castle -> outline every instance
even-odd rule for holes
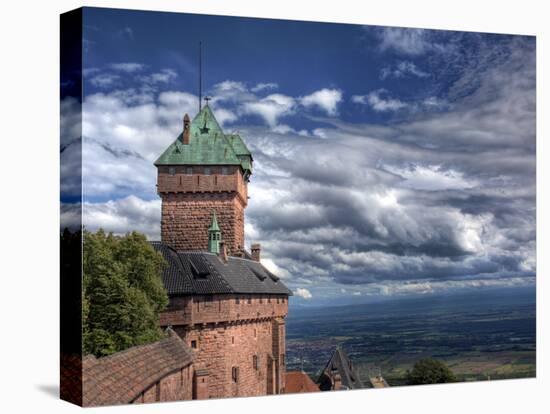
[[[260,263],[261,248],[259,244],[252,245],[250,254],[244,247],[244,211],[248,202],[247,187],[252,171],[253,158],[240,136],[235,134],[226,135],[219,125],[207,103],[192,120],[185,114],[182,132],[155,162],[158,172],[157,191],[162,200],[161,242],[153,242],[153,247],[163,255],[169,265],[162,276],[169,296],[169,308],[161,314],[160,323],[162,327],[171,328],[193,351],[193,399],[263,395],[284,393],[285,387],[285,320],[288,310],[288,298],[292,293],[280,280]]]
[[[285,318],[288,312],[288,299],[292,293],[279,278],[260,263],[261,246],[253,243],[249,253],[244,247],[244,210],[248,203],[247,187],[252,171],[253,157],[238,134],[224,135],[209,106],[205,105],[192,120],[185,114],[182,132],[155,162],[158,172],[157,190],[162,202],[161,241],[151,242],[152,247],[163,256],[167,264],[161,276],[169,297],[168,308],[160,314],[160,324],[167,332],[166,338],[153,343],[130,348],[103,358],[87,355],[82,362],[82,403],[87,406],[247,396],[362,388],[362,384],[345,352],[338,347],[323,370],[316,385],[304,371],[287,372],[285,358]]]

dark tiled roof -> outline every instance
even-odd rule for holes
[[[228,293],[292,295],[292,293],[277,276],[272,273],[260,263],[247,258],[229,257],[227,263],[223,263],[217,255],[207,252],[177,252],[161,242],[151,242],[152,246],[164,256],[168,264],[162,276],[165,287],[170,295],[201,294],[221,294]]]
[[[313,392],[320,391],[319,387],[312,380],[305,372],[301,371],[291,371],[286,373],[285,382],[285,393],[298,393]]]
[[[340,375],[342,386],[351,389],[358,389],[364,387],[358,375],[354,372],[352,364],[344,350],[339,346],[337,346],[320,376],[327,375],[331,377],[336,373]]]
[[[154,343],[138,346],[98,359],[91,354],[83,359],[83,406],[89,406],[123,404],[129,403],[165,376],[192,363],[193,359],[193,353],[174,331],[168,329],[168,337]]]

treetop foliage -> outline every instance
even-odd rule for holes
[[[159,325],[159,313],[168,305],[168,297],[160,276],[163,268],[166,264],[162,256],[154,250],[142,234],[135,232],[129,233],[124,236],[115,236],[111,233],[107,234],[101,229],[94,233],[85,230],[83,240],[83,346],[85,354],[93,354],[98,357],[108,355],[136,345],[152,342],[161,338],[163,334]]]

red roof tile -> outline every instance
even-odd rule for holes
[[[194,354],[172,329],[168,329],[168,337],[154,343],[138,346],[98,359],[93,356],[86,356],[83,360],[83,406],[124,404],[129,403],[158,381],[167,375],[192,363]]]
[[[320,391],[319,388],[305,372],[301,371],[291,371],[286,373],[286,378],[285,393],[298,393],[313,392]]]

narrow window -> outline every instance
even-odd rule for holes
[[[248,304],[251,304],[252,303],[252,299],[250,296],[248,299]]]
[[[279,303],[279,299],[277,296],[277,300],[276,301],[278,305]]]
[[[238,382],[239,376],[239,368],[237,367],[232,367],[232,378],[233,382]]]
[[[180,175],[179,180],[179,184],[181,187],[182,183],[182,178]]]
[[[263,303],[263,299],[261,296],[259,299],[259,303],[262,304]]]
[[[257,329],[254,329],[254,338],[258,337],[257,336]]]
[[[196,340],[192,340],[191,343],[191,348],[193,349],[197,349],[197,342]]]
[[[235,298],[235,303],[238,304],[240,304],[240,298],[238,297]]]
[[[284,365],[285,365],[285,354],[281,354],[281,364]]]
[[[233,335],[231,339],[233,346],[235,343],[235,339]]]
[[[271,303],[271,297],[268,297],[268,303]]]
[[[257,355],[253,355],[253,368],[256,370],[258,370],[259,366],[258,361],[258,357]]]
[[[218,178],[216,174],[214,177],[214,184],[217,185],[218,184],[217,180],[218,182]]]

